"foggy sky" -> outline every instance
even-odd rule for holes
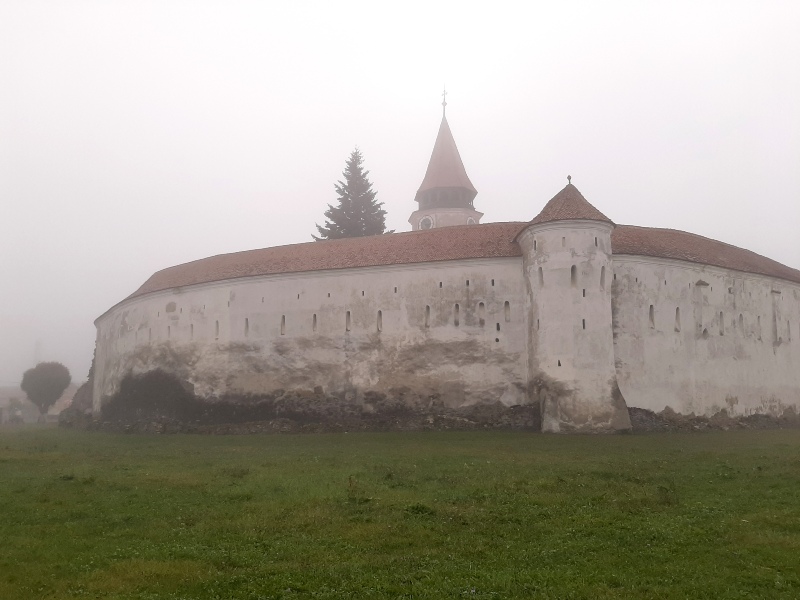
[[[448,119],[468,173],[479,193],[474,204],[487,221],[530,220],[565,183],[568,173],[587,199],[617,223],[675,228],[719,239],[800,268],[800,1],[488,3],[271,2],[67,1],[3,0],[0,11],[0,385],[16,384],[35,359],[63,361],[78,381],[86,378],[94,344],[94,319],[136,289],[156,270],[215,254],[306,241],[322,218],[350,151],[359,146],[391,228],[405,231],[441,119],[441,88],[448,85]]]

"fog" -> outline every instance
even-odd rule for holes
[[[759,1],[492,3],[386,3],[69,1],[3,0],[0,11],[0,385],[14,385],[37,360],[63,361],[77,381],[86,378],[94,345],[94,319],[128,295],[160,268],[220,253],[309,241],[334,193],[349,153],[358,145],[391,228],[405,231],[441,119],[441,89],[447,84],[448,118],[468,173],[479,193],[474,203],[486,221],[531,220],[571,176],[586,198],[617,223],[682,229],[744,247],[797,268],[800,261],[800,3]]]

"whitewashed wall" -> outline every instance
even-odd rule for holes
[[[614,332],[618,382],[628,405],[660,411],[668,405],[677,412],[710,415],[725,407],[733,414],[767,413],[780,414],[790,405],[800,409],[800,286],[781,280],[667,259],[615,255],[614,260],[613,301]]]
[[[321,386],[327,394],[345,394],[357,397],[368,390],[383,391],[404,387],[425,396],[437,393],[449,407],[500,400],[508,406],[527,403],[527,339],[521,258],[470,260],[257,277],[199,285],[150,294],[121,303],[99,318],[94,392],[95,408],[116,392],[123,376],[162,367],[194,385],[195,394],[209,398],[232,394],[264,394],[277,390]]]

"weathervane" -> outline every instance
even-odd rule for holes
[[[443,116],[445,115],[446,107],[447,104],[446,99],[447,92],[446,91],[446,85],[443,89],[442,97],[443,99],[442,103],[443,109]]]

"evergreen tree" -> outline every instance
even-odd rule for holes
[[[369,171],[365,171],[362,166],[363,156],[357,147],[347,160],[344,172],[344,182],[340,180],[334,187],[340,200],[337,206],[328,205],[328,209],[324,214],[328,221],[322,226],[316,225],[320,236],[311,235],[316,241],[352,237],[361,237],[386,233],[385,219],[386,211],[382,209],[383,203],[376,202],[376,194],[368,177]]]

